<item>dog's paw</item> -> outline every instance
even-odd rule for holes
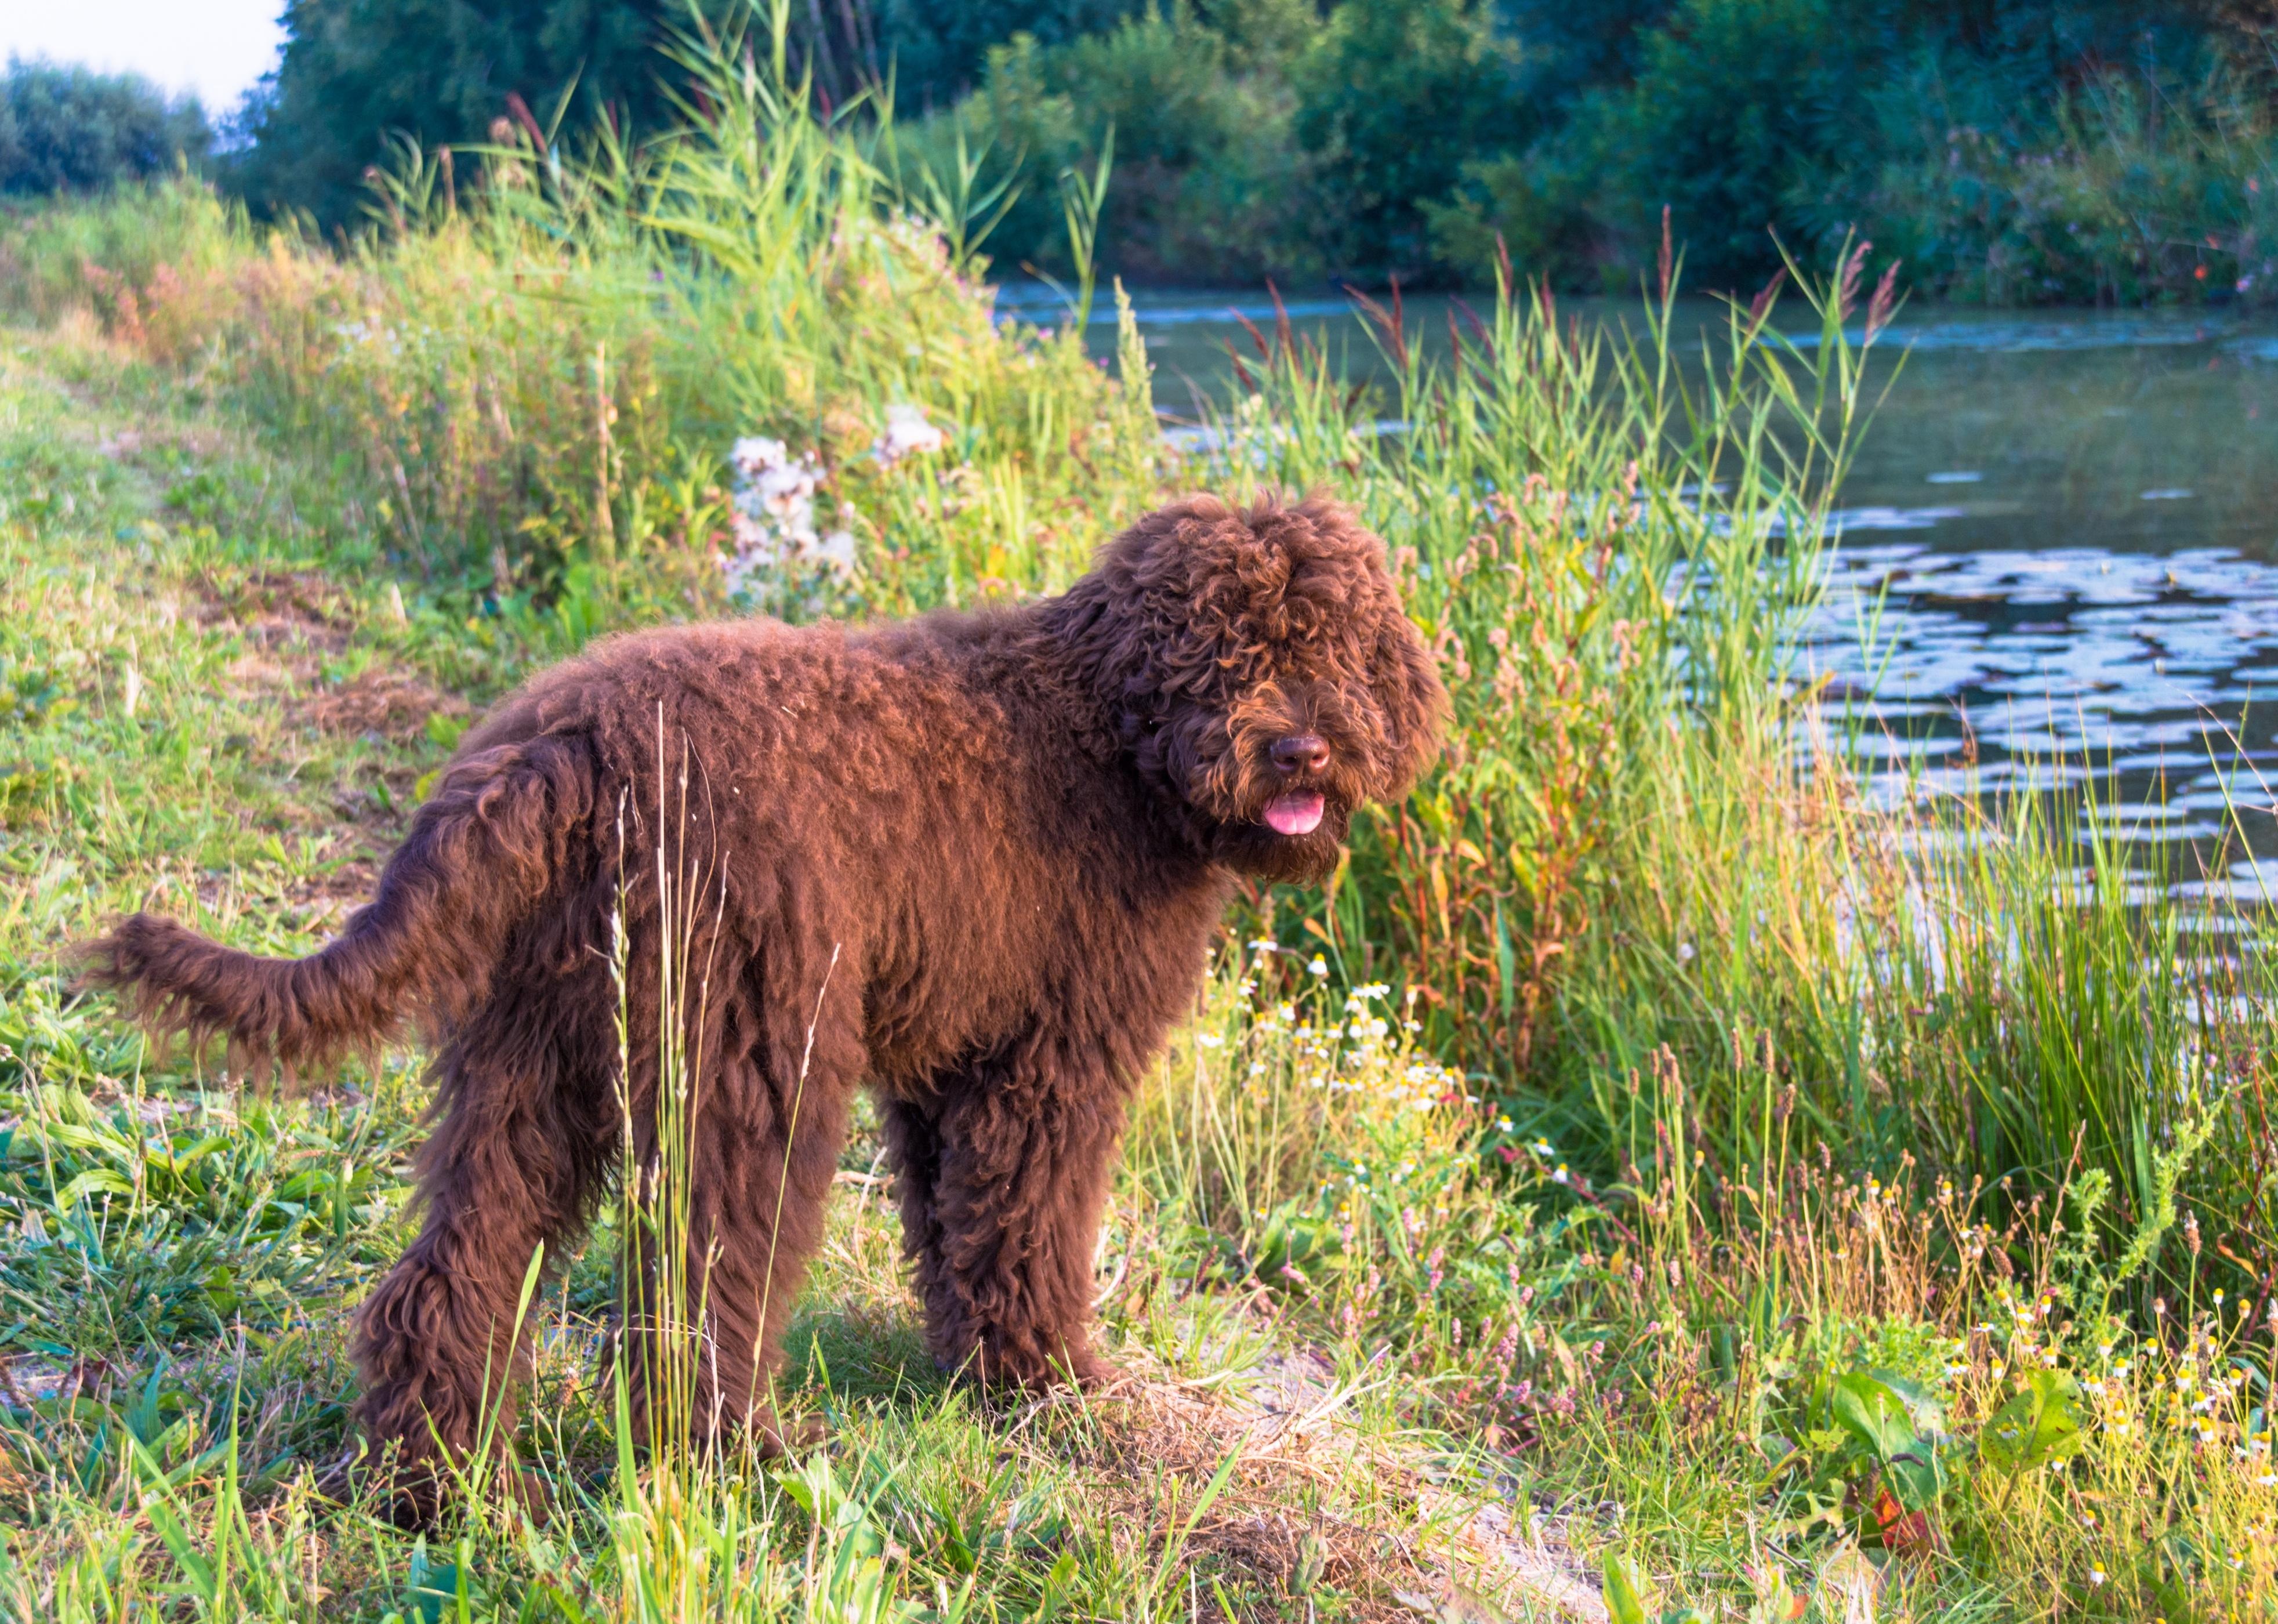
[[[763,1458],[780,1460],[810,1452],[828,1441],[830,1435],[829,1425],[819,1416],[808,1415],[785,1417],[776,1413],[753,1417],[751,1433]]]
[[[335,1506],[360,1511],[407,1533],[433,1532],[440,1525],[447,1495],[435,1471],[421,1462],[403,1465],[353,1449],[320,1469],[314,1483],[318,1495]]]
[[[1100,1395],[1119,1388],[1128,1380],[1128,1372],[1118,1363],[1087,1347],[1054,1373],[1058,1384],[1071,1385],[1085,1395]]]
[[[460,1475],[427,1459],[399,1460],[392,1452],[383,1457],[352,1448],[316,1472],[314,1486],[317,1495],[337,1507],[360,1509],[407,1532],[432,1532],[443,1522],[446,1510],[458,1497],[466,1480]],[[500,1505],[521,1509],[534,1526],[545,1527],[557,1509],[551,1484],[543,1475],[527,1467],[503,1465],[492,1475],[492,1492]]]

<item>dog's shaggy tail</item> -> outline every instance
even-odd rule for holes
[[[224,946],[170,919],[141,912],[119,920],[85,949],[88,982],[117,991],[151,1030],[187,1033],[195,1044],[226,1036],[234,1062],[267,1059],[287,1070],[375,1046],[414,1023],[442,1024],[480,1000],[509,931],[530,914],[562,868],[570,839],[592,812],[597,776],[591,751],[580,739],[544,736],[484,749],[453,763],[382,874],[375,899],[351,915],[342,933],[313,955],[295,960],[270,959]]]

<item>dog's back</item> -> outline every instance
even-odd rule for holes
[[[537,676],[470,730],[383,873],[374,899],[319,953],[288,961],[238,952],[149,913],[121,919],[88,949],[91,980],[122,991],[152,1027],[226,1038],[238,1058],[303,1066],[419,1028],[436,1038],[485,994],[508,937],[552,896],[645,890],[660,853],[690,878],[716,877],[723,919],[749,939],[788,940],[826,929],[847,969],[870,989],[871,1041],[882,1081],[916,1077],[1046,995],[1051,964],[1075,952],[1115,958],[1131,917],[1196,886],[1201,866],[1170,851],[1098,720],[1032,658],[1030,629],[1018,615],[932,617],[865,634],[761,621],[713,623],[620,635]],[[607,900],[567,928],[606,952]],[[1208,887],[1192,903],[1197,944],[1221,900]],[[1135,992],[1150,979],[1132,964]]]

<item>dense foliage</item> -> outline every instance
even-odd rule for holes
[[[913,157],[944,171],[980,154],[976,197],[1007,181],[1012,205],[991,244],[998,259],[1064,274],[1063,178],[1092,171],[1112,135],[1118,175],[1099,233],[1103,263],[1131,277],[1158,279],[1489,282],[1500,254],[1563,286],[1628,287],[1657,255],[1663,209],[1697,280],[1753,288],[1780,264],[1775,236],[1812,257],[1861,233],[1920,290],[2007,303],[2263,296],[2278,252],[2278,70],[2266,0],[1630,0],[1587,8],[1539,0],[813,0],[783,8],[783,58],[832,108],[891,89]],[[256,207],[309,209],[330,226],[358,218],[362,179],[395,131],[433,142],[482,141],[503,117],[537,135],[607,114],[619,136],[652,134],[687,116],[685,76],[670,36],[750,18],[743,0],[294,0],[282,68],[251,105],[239,185]]]
[[[203,159],[211,143],[211,132],[195,100],[169,98],[155,86],[134,75],[103,75],[83,68],[11,59],[0,81],[0,195],[24,196],[96,191],[119,180],[149,179]]]
[[[654,135],[684,120],[692,82],[669,54],[680,33],[739,29],[751,10],[740,0],[288,0],[284,17],[287,38],[279,69],[251,98],[243,122],[254,142],[237,169],[238,186],[258,207],[309,211],[328,226],[356,219],[365,168],[383,157],[389,134],[399,131],[429,144],[481,142],[502,116],[552,132],[608,118],[623,135]],[[1105,29],[1136,8],[1132,0],[976,0],[950,6],[898,0],[813,0],[790,9],[784,50],[791,71],[813,74],[822,104],[842,103],[891,76],[903,106],[947,105],[971,87],[989,48],[1020,34],[1056,45]]]
[[[401,131],[429,142],[481,141],[495,119],[514,116],[508,96],[517,96],[526,115],[551,117],[568,97],[586,118],[603,108],[651,128],[674,119],[657,50],[662,17],[688,15],[675,0],[289,0],[283,16],[287,36],[279,70],[251,97],[243,119],[253,144],[236,167],[237,184],[258,206],[308,210],[330,225],[355,218],[364,170],[382,156],[388,133]]]
[[[1102,247],[1109,263],[1139,274],[1212,280],[1271,272],[1283,277],[1489,282],[1502,244],[1522,271],[1579,287],[1630,287],[1657,256],[1663,209],[1696,276],[1713,286],[1754,287],[1780,264],[1776,238],[1808,255],[1826,254],[1854,230],[1907,263],[1914,287],[1967,298],[2014,303],[2259,295],[2278,249],[2278,139],[2271,43],[2249,8],[2059,3],[1932,6],[1871,0],[1632,0],[1603,8],[1456,0],[1345,0],[1322,12],[1233,0],[1175,5],[1070,47],[1014,42],[992,52],[984,84],[957,116],[970,145],[987,136],[1047,201],[1061,170],[1082,166],[1112,124],[1119,161],[1145,169],[1112,203]],[[1051,213],[1043,206],[1007,218],[999,254],[1052,265]],[[1209,113],[1177,119],[1167,140],[1150,111],[1172,103]]]

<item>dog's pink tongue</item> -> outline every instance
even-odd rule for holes
[[[1275,798],[1264,809],[1265,821],[1276,831],[1286,836],[1297,836],[1311,832],[1321,823],[1325,808],[1324,796],[1315,792],[1291,792]]]

